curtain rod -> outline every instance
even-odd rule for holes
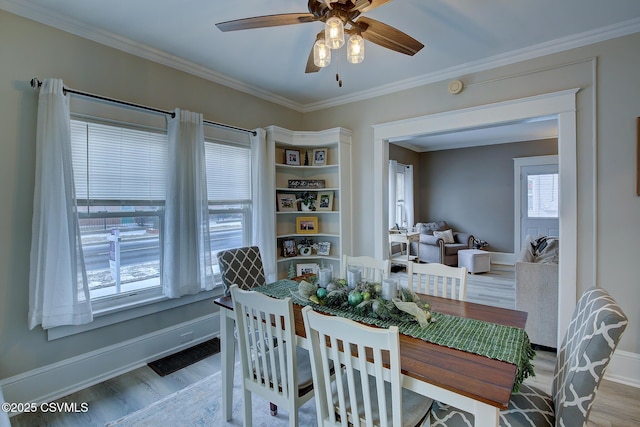
[[[124,105],[135,108],[175,117],[175,113],[155,108],[120,100],[103,96],[81,91],[75,90],[67,87],[63,87],[64,93],[70,93],[100,100]],[[246,129],[232,126],[207,120],[203,120],[203,124],[214,126],[221,127],[252,134],[253,136],[257,135],[256,131]],[[42,83],[38,78],[33,78],[31,81],[31,87],[35,90],[39,89]]]

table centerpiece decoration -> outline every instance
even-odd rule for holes
[[[382,284],[360,280],[353,289],[348,287],[345,279],[333,279],[325,288],[318,286],[317,280],[308,281],[304,280],[300,281],[296,290],[290,290],[293,297],[304,302],[352,312],[359,315],[372,318],[404,322],[409,321],[418,322],[421,327],[425,327],[437,319],[431,312],[429,303],[420,299],[416,293],[405,287],[400,287],[396,297],[387,300],[382,297]]]

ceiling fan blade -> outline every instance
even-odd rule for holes
[[[365,17],[360,17],[357,21],[358,26],[367,28],[361,30],[361,36],[367,40],[389,49],[412,56],[422,49],[424,45],[410,36],[395,28],[376,20]]]
[[[313,14],[309,13],[289,13],[287,14],[281,14],[261,16],[228,21],[215,24],[222,32],[241,30],[288,25],[303,23],[312,22],[318,19]]]
[[[355,10],[359,10],[361,13],[369,11],[390,2],[392,0],[353,0]]]

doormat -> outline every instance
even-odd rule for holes
[[[220,351],[220,345],[219,338],[216,337],[210,340],[157,360],[152,362],[148,363],[149,367],[160,376],[165,376],[217,353]]]

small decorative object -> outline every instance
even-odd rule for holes
[[[325,287],[331,282],[332,278],[332,269],[327,267],[322,267],[324,268],[320,268],[318,273],[319,279],[319,286],[323,288],[327,288]]]
[[[305,155],[304,164],[305,166],[309,166],[310,165],[309,160],[309,158],[308,151],[305,151]]]
[[[294,180],[288,180],[288,188],[295,189],[320,189],[325,188],[325,180],[315,180],[298,179]]]
[[[318,273],[319,265],[314,263],[306,263],[304,264],[297,264],[296,266],[297,272],[297,276],[300,276],[310,274],[316,274]]]
[[[289,278],[287,279],[293,279],[295,276],[296,278],[296,270],[293,262],[291,262],[289,268],[287,277]]]
[[[327,148],[318,148],[313,150],[313,166],[322,166],[326,165],[327,157]]]
[[[311,211],[315,210],[316,194],[312,192],[307,191],[300,195],[300,197],[296,201],[300,201],[300,205],[301,211]]]
[[[285,257],[293,257],[297,256],[297,250],[296,243],[294,239],[288,239],[282,241],[282,255]]]
[[[334,195],[333,191],[321,191],[323,192],[318,192],[317,197],[316,209],[319,211],[333,211],[333,201]]]
[[[313,239],[309,238],[303,238],[298,244],[298,248],[300,255],[304,256],[308,256],[312,254],[312,249],[317,249],[319,245],[315,244],[315,243]]]
[[[295,195],[296,194],[277,193],[277,205],[278,211],[283,212],[297,211],[297,199]]]
[[[330,254],[330,249],[331,243],[329,242],[318,242],[317,246],[317,254],[320,255],[325,256],[329,256]]]
[[[296,217],[296,234],[314,234],[318,233],[318,217]]]
[[[383,279],[382,284],[382,295],[381,295],[384,300],[390,301],[397,296],[397,281],[394,279]]]
[[[476,249],[482,249],[488,246],[489,245],[488,242],[474,238],[473,243],[473,248]]]
[[[300,164],[300,152],[299,150],[289,149],[285,149],[285,164],[290,165],[294,165],[299,166]]]
[[[395,297],[389,301],[382,297],[382,286],[378,283],[360,282],[353,288],[349,288],[344,279],[332,279],[324,290],[316,283],[302,280],[295,291],[291,289],[291,295],[304,303],[311,303],[334,309],[344,310],[362,316],[380,319],[388,319],[401,322],[416,322],[422,327],[426,327],[431,323],[437,320],[437,316],[432,315],[429,303],[421,300],[416,293],[405,287],[398,288]]]
[[[352,264],[347,267],[347,284],[350,289],[353,289],[362,279],[362,265],[358,264]]]

